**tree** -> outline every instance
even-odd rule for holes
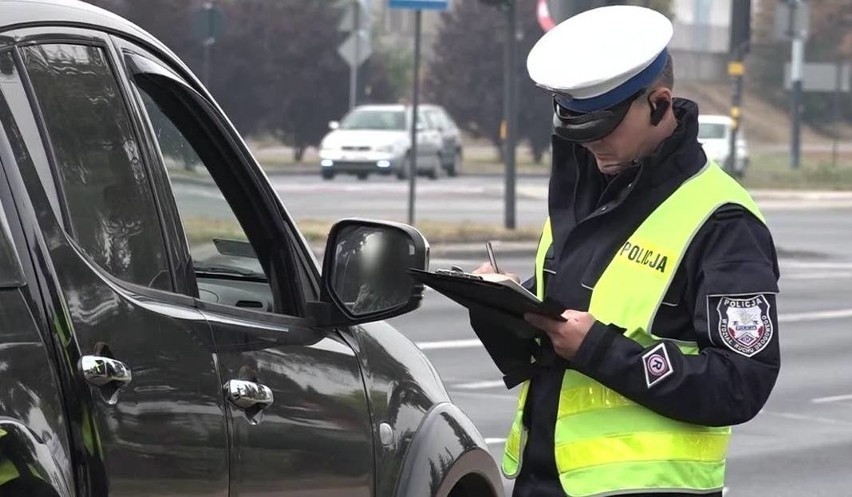
[[[343,11],[335,2],[308,0],[219,0],[216,6],[225,12],[224,33],[211,48],[211,79],[207,86],[243,135],[266,132],[293,146],[296,160],[300,160],[306,147],[318,144],[328,129],[327,122],[340,118],[348,109],[349,93],[349,67],[336,51],[347,34],[336,30]],[[203,5],[204,0],[89,0],[131,20],[158,37],[199,75],[202,67],[202,44],[192,37],[191,24],[194,11]],[[362,67],[360,94],[374,101],[394,99],[394,89],[388,78],[388,69],[380,54],[374,54]]]
[[[670,18],[673,16],[672,4],[672,0],[548,0],[552,15],[554,16],[554,21],[558,22],[584,11],[595,8],[614,5],[635,5],[646,6],[662,13]]]
[[[503,75],[505,31],[505,16],[501,8],[508,0],[456,0],[453,12],[442,14],[442,22],[434,50],[435,56],[428,68],[428,76],[424,84],[424,92],[429,99],[447,108],[462,128],[473,136],[486,138],[496,146],[502,155],[500,124],[503,118]],[[518,102],[518,140],[528,142],[536,162],[540,161],[544,152],[549,148],[552,129],[552,97],[532,82],[526,70],[526,56],[543,33],[536,16],[537,0],[517,0],[519,30],[522,35],[517,44],[518,52],[516,71]],[[645,4],[641,1],[627,2],[594,0],[575,3],[570,7],[581,10],[611,4]],[[671,0],[651,0],[649,6],[671,16]]]
[[[503,118],[503,80],[505,17],[501,11],[476,0],[456,0],[453,12],[444,13],[434,49],[435,56],[428,66],[424,88],[425,98],[445,107],[462,128],[473,136],[486,138],[501,151],[500,124]],[[536,160],[540,160],[543,152],[548,148],[552,129],[550,96],[531,82],[526,70],[526,55],[543,33],[535,18],[536,0],[518,0],[518,13],[520,38],[517,44],[518,54],[515,72],[517,78],[519,141],[526,140],[532,149]]]

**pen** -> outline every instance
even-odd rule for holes
[[[495,273],[500,273],[496,263],[496,259],[494,253],[493,248],[490,241],[486,241],[486,248],[489,259],[491,266]]]

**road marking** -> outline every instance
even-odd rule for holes
[[[493,445],[502,444],[506,442],[506,438],[485,438],[485,443],[488,445]]]
[[[282,193],[395,193],[400,194],[407,193],[408,189],[407,183],[392,184],[388,183],[381,183],[360,185],[352,184],[308,184],[283,181],[274,181],[273,185],[276,191]],[[482,186],[449,185],[418,185],[417,189],[418,193],[463,194],[486,194],[486,188]]]
[[[847,400],[852,400],[852,394],[848,394],[844,395],[840,395],[824,397],[812,399],[811,402],[816,404],[836,402]]]
[[[781,280],[813,280],[836,279],[841,279],[852,278],[852,272],[846,271],[836,271],[834,272],[825,272],[807,273],[789,274],[791,275],[782,274]]]
[[[450,340],[426,342],[416,342],[416,345],[422,350],[451,349],[474,348],[482,346],[482,343],[477,339],[461,339],[459,340]]]
[[[782,261],[780,264],[783,269],[839,269],[852,270],[852,263],[844,262],[815,262],[793,261]]]
[[[852,317],[852,309],[841,309],[843,310],[823,311],[783,314],[778,317],[779,322],[783,323],[804,322],[823,320],[839,319]]]
[[[797,413],[766,411],[760,411],[764,414],[793,420],[802,421],[813,422],[838,426],[852,426],[852,422],[831,418],[798,414]]]
[[[454,385],[450,388],[458,389],[469,390],[491,389],[492,388],[505,387],[505,383],[501,380],[491,380],[487,381],[483,381],[464,383]]]
[[[840,309],[842,310],[823,311],[783,314],[778,317],[778,322],[783,323],[808,322],[814,321],[839,319],[852,317],[852,309]],[[416,345],[422,350],[439,350],[458,349],[475,348],[482,347],[482,343],[477,339],[460,339],[456,340],[451,340],[424,342],[416,342]]]

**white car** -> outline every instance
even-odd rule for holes
[[[735,155],[736,159],[733,164],[733,170],[729,169],[729,160],[732,129],[732,119],[725,115],[699,115],[699,123],[698,140],[702,145],[707,157],[728,170],[736,177],[742,177],[749,163],[749,155],[747,142],[741,125],[737,135],[736,151]]]
[[[408,178],[411,156],[411,107],[398,104],[383,105],[368,105],[358,106],[348,113],[339,123],[335,121],[329,123],[332,131],[325,136],[320,145],[319,154],[322,178],[330,179],[339,174],[355,174],[360,179],[366,179],[369,174],[394,174],[401,179]],[[433,179],[439,177],[443,169],[441,154],[443,149],[443,138],[441,132],[422,112],[425,106],[418,106],[417,158],[417,173],[427,175]]]

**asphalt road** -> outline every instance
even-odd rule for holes
[[[852,348],[852,205],[848,202],[811,203],[787,199],[761,203],[781,254],[782,275],[779,302],[782,371],[769,403],[753,421],[735,428],[728,466],[728,496],[829,496],[852,495]],[[515,404],[516,391],[507,391],[500,380],[500,374],[471,331],[463,308],[431,291],[420,309],[390,321],[404,334],[420,345],[437,367],[452,396],[477,425],[498,461]],[[289,210],[297,218],[337,218],[354,215],[406,221],[408,184],[388,179],[357,180],[343,177],[325,183],[315,176],[276,176],[271,178]],[[427,219],[502,223],[502,185],[499,178],[461,178],[433,181],[418,178],[417,220]],[[545,214],[545,179],[528,178],[519,180],[518,224],[540,224]],[[206,215],[216,211],[210,203],[216,194],[200,184],[177,184],[178,195],[187,195],[193,209],[204,209]],[[502,258],[497,247],[500,266],[525,276],[532,270],[532,253]],[[471,269],[481,261],[477,259],[432,260],[432,268],[457,264]],[[511,490],[511,482],[506,482],[507,496]]]

